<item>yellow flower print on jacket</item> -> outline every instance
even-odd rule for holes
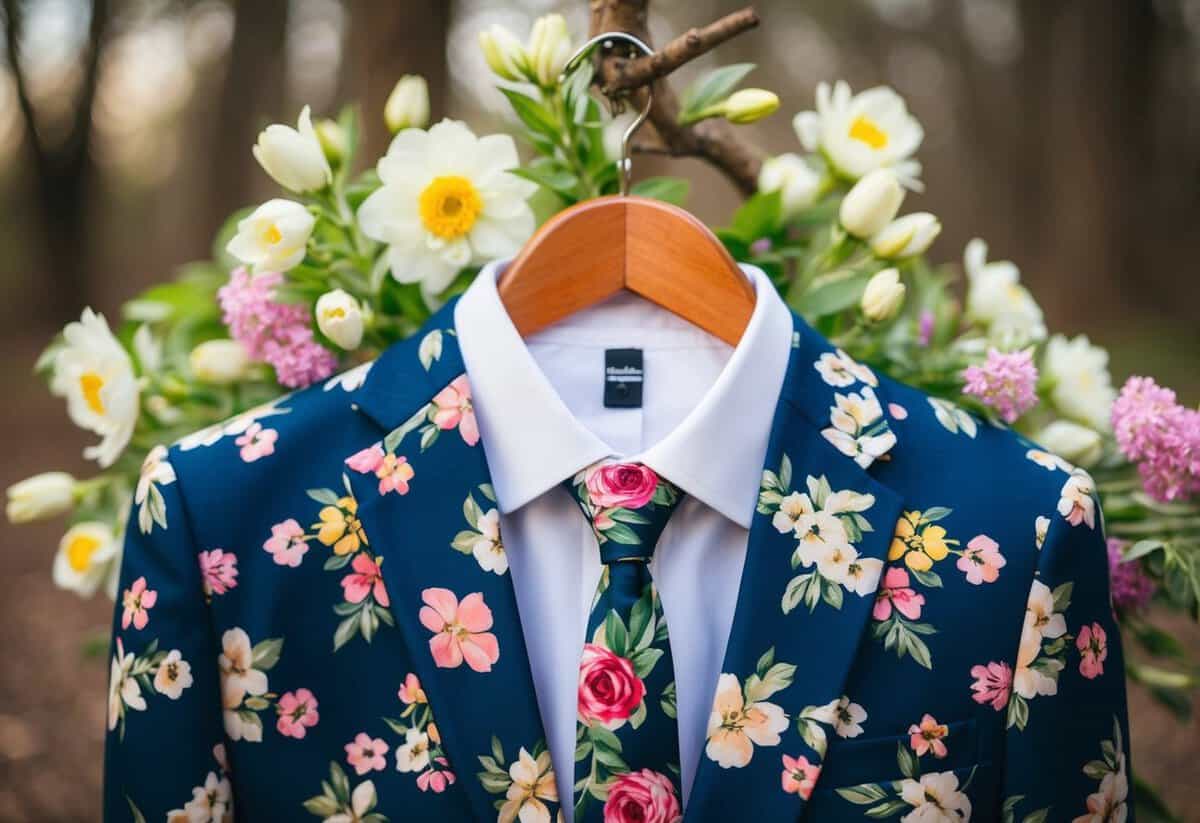
[[[951,546],[957,545],[958,541],[947,537],[947,529],[934,523],[949,514],[950,510],[943,507],[934,507],[923,511],[908,511],[898,520],[895,533],[888,554],[888,560],[894,561],[903,557],[906,565],[915,572],[929,572],[935,562],[942,560],[950,554]]]
[[[345,496],[338,499],[336,503],[322,508],[318,514],[319,522],[313,525],[318,530],[317,538],[323,545],[333,548],[335,555],[346,555],[355,553],[368,542],[357,515],[358,502],[351,496]]]

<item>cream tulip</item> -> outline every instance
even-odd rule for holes
[[[1067,420],[1057,420],[1044,427],[1033,439],[1049,451],[1082,468],[1089,468],[1095,465],[1102,455],[1103,443],[1101,435],[1092,429]]]
[[[1050,401],[1064,415],[1099,431],[1108,431],[1111,427],[1110,417],[1112,406],[1117,397],[1108,367],[1109,356],[1106,350],[1091,343],[1085,334],[1069,339],[1061,335],[1054,335],[1046,344],[1041,365],[1041,375],[1050,387]]]
[[[189,364],[194,377],[203,382],[213,384],[227,384],[235,382],[245,377],[251,364],[247,351],[240,342],[229,339],[213,339],[198,344],[189,355]]]
[[[870,238],[884,229],[895,217],[904,199],[905,192],[894,172],[889,169],[877,169],[867,174],[853,186],[844,198],[838,215],[842,225],[851,235],[863,239]]]
[[[756,88],[748,88],[736,91],[723,101],[719,108],[721,113],[729,122],[740,125],[752,123],[771,115],[779,108],[780,100],[776,94],[768,90]]]
[[[925,212],[918,212],[895,219],[870,240],[871,247],[876,256],[885,259],[900,259],[910,257],[925,252],[940,233],[942,228],[940,221],[932,214]]]
[[[52,577],[56,585],[89,598],[103,585],[107,585],[113,576],[113,566],[119,559],[120,545],[109,525],[95,520],[77,524],[68,530],[61,540],[53,565]]]
[[[399,80],[388,97],[384,109],[384,120],[389,130],[394,133],[406,128],[424,128],[428,126],[430,117],[430,103],[428,87],[425,79],[419,75],[404,75]]]
[[[242,262],[252,266],[255,274],[267,271],[284,272],[301,262],[305,256],[307,243],[316,220],[302,204],[284,199],[271,199],[238,223],[237,232],[226,247],[229,253]]]
[[[55,471],[37,474],[9,487],[7,491],[6,515],[11,523],[20,524],[53,517],[70,511],[74,503],[75,479],[67,472]]]
[[[906,287],[900,280],[899,271],[895,268],[888,268],[880,271],[871,278],[864,291],[861,301],[861,309],[865,318],[870,322],[875,323],[883,322],[894,317],[903,304],[906,294]]]
[[[253,154],[265,171],[280,185],[294,192],[301,193],[322,189],[332,181],[332,171],[311,120],[310,108],[305,105],[299,117],[297,128],[279,124],[271,124],[259,134],[257,142],[253,149]]]
[[[317,301],[315,309],[317,324],[321,332],[344,350],[355,350],[360,344],[363,336],[364,324],[363,312],[359,303],[352,295],[341,289],[336,289],[322,295]]]
[[[336,121],[327,118],[319,121],[315,124],[315,131],[326,157],[331,164],[337,165],[345,158],[348,148],[348,141],[345,131]]]
[[[565,18],[559,14],[549,14],[538,18],[532,27],[526,52],[527,66],[531,79],[544,88],[556,87],[560,75],[571,53],[571,42]]]
[[[802,157],[792,152],[768,158],[763,164],[758,179],[758,188],[760,192],[770,193],[780,191],[782,211],[785,218],[790,218],[814,203],[820,191],[821,177]]]
[[[478,40],[485,59],[491,71],[504,80],[519,81],[523,79],[523,68],[527,60],[524,47],[513,33],[498,23],[479,32]]]

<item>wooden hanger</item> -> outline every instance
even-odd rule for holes
[[[519,334],[527,336],[626,289],[651,301],[731,345],[737,345],[756,305],[754,288],[718,238],[691,213],[662,201],[629,195],[630,139],[649,113],[651,91],[647,88],[647,105],[622,136],[620,194],[583,201],[554,216],[541,227],[505,269],[498,281],[499,294]],[[599,43],[610,49],[613,39],[625,40],[648,54],[654,53],[645,43],[627,33],[613,32],[593,37],[566,63],[564,76]]]

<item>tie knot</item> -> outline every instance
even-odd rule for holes
[[[622,560],[640,560],[648,562],[669,519],[683,497],[683,491],[642,463],[600,462],[586,468],[564,483],[592,526],[599,544],[602,562],[608,564]]]

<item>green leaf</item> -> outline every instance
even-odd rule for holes
[[[860,300],[870,276],[868,271],[844,268],[818,275],[813,281],[800,299],[799,308],[805,317],[817,318],[843,311],[857,304]]]
[[[903,741],[897,743],[897,764],[902,774],[909,779],[914,779],[918,778],[920,773],[918,761],[916,755],[905,746]]]
[[[847,801],[860,805],[865,805],[878,802],[887,798],[889,793],[878,784],[868,783],[855,786],[836,789],[837,794]]]
[[[752,63],[741,63],[717,68],[702,75],[684,92],[681,103],[680,121],[686,122],[703,110],[718,103],[728,97],[736,87],[756,66]]]
[[[566,169],[551,163],[545,163],[538,165],[532,165],[528,167],[510,169],[509,173],[531,181],[567,198],[574,199],[579,196],[578,188],[580,182],[578,177]]]
[[[792,476],[792,464],[787,454],[782,454],[780,468],[778,478],[781,490],[785,493],[791,490]]]
[[[339,650],[357,634],[360,620],[356,613],[342,620],[337,627],[334,634],[333,647],[335,652]]]
[[[616,610],[610,610],[606,616],[604,622],[605,642],[609,650],[621,657],[627,657],[628,635],[625,624]]]
[[[550,111],[534,98],[514,89],[502,87],[498,87],[508,100],[518,117],[533,133],[542,135],[557,143],[560,129],[558,122]]]
[[[274,667],[280,658],[284,642],[284,638],[271,638],[258,642],[252,649],[252,666],[257,669],[268,670]]]
[[[342,569],[351,562],[354,554],[348,553],[343,555],[334,554],[327,558],[323,565],[323,569],[327,571],[334,571]]]
[[[739,237],[748,242],[773,234],[780,228],[782,220],[781,194],[777,191],[769,193],[757,193],[748,198],[733,215],[731,229]]]
[[[629,721],[632,728],[636,730],[640,727],[645,720],[647,715],[647,709],[644,699],[629,717]]]
[[[654,648],[646,648],[634,655],[631,659],[635,672],[639,678],[645,679],[652,671],[655,665],[664,653],[663,650]]]
[[[942,519],[952,513],[952,509],[941,506],[935,506],[927,509],[922,512],[922,523],[932,523]]]
[[[659,200],[683,207],[690,193],[690,181],[682,178],[666,176],[646,178],[635,183],[631,188],[631,194]]]
[[[307,496],[317,502],[329,506],[337,506],[340,499],[339,495],[331,489],[325,488],[321,489],[311,489],[307,490]]]

